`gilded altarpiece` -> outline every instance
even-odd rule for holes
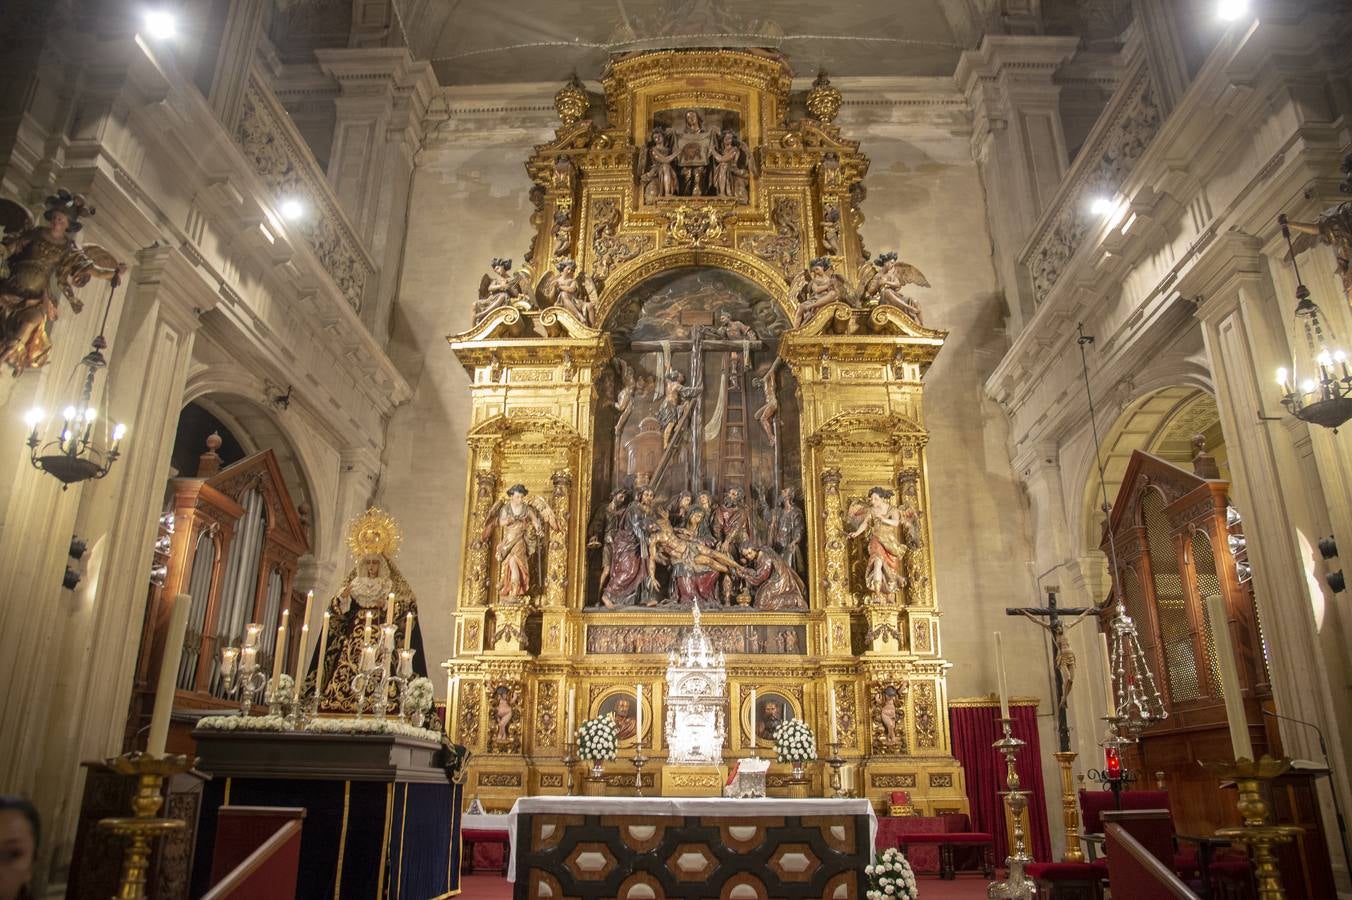
[[[474,328],[448,340],[472,380],[464,561],[450,674],[458,678],[449,713],[453,737],[474,751],[467,794],[498,810],[527,793],[563,793],[568,725],[610,711],[619,723],[622,757],[606,767],[606,790],[632,793],[634,737],[645,742],[645,790],[661,788],[666,660],[699,602],[704,630],[727,657],[729,710],[725,759],[772,750],[771,728],[788,717],[808,720],[823,750],[837,737],[856,792],[884,805],[892,790],[906,789],[921,812],[966,809],[962,772],[951,755],[926,479],[923,379],[946,334],[926,327],[901,286],[929,283],[890,253],[872,259],[858,238],[867,158],[833,123],[841,95],[822,78],[802,100],[810,114],[791,118],[791,71],[777,54],[748,50],[671,50],[615,57],[603,77],[604,99],[591,97],[574,81],[555,98],[564,125],[528,159],[534,228],[524,270],[498,258],[481,281]],[[821,767],[810,767],[810,794],[830,794]],[[787,790],[788,766],[773,767],[770,791]],[[642,685],[643,733],[634,727]]]

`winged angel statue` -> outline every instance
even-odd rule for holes
[[[595,328],[596,303],[600,296],[600,290],[596,280],[586,273],[579,273],[576,263],[570,257],[556,261],[555,270],[548,273],[541,282],[538,291],[541,307],[559,306],[571,313],[589,328]]]
[[[52,348],[48,325],[57,319],[62,296],[77,314],[84,306],[74,292],[95,277],[118,284],[128,268],[103,248],[93,244],[79,246],[72,236],[83,227],[80,218],[95,215],[83,196],[62,190],[46,199],[42,225],[35,225],[27,210],[14,202],[0,199],[0,309],[0,361],[12,365],[16,377],[26,369],[46,365]]]
[[[483,547],[497,530],[496,558],[499,566],[498,594],[499,600],[519,602],[530,596],[533,586],[543,581],[539,557],[547,529],[562,529],[563,523],[543,497],[529,497],[529,491],[524,485],[518,484],[509,488],[504,499],[500,499],[489,511],[483,524],[478,544]]]
[[[527,268],[512,272],[512,260],[508,258],[493,258],[490,264],[490,272],[483,275],[479,286],[478,297],[474,307],[476,325],[492,312],[505,306],[511,306],[521,310],[532,308],[529,291],[530,276]]]
[[[846,281],[833,268],[831,261],[828,257],[821,257],[811,261],[808,269],[800,272],[789,282],[788,295],[798,303],[794,327],[801,326],[811,319],[818,311],[834,303],[845,303],[852,306],[857,305]]]
[[[932,287],[921,271],[914,266],[899,260],[896,252],[880,254],[872,263],[866,262],[859,271],[859,283],[862,287],[860,298],[866,307],[881,305],[891,306],[905,313],[918,325],[922,325],[921,310],[918,302],[902,293],[903,288],[910,285],[927,288]]]

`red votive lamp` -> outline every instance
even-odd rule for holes
[[[1105,771],[1109,779],[1117,779],[1121,777],[1122,773],[1122,765],[1119,751],[1117,747],[1110,746],[1105,748]]]

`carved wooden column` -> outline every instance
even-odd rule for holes
[[[841,470],[834,468],[823,470],[820,477],[823,489],[824,576],[827,605],[845,607],[854,605],[849,589],[847,574],[848,570],[848,554],[843,526],[843,509],[839,490],[842,478]]]

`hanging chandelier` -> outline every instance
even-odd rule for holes
[[[1335,338],[1300,275],[1289,222],[1284,213],[1278,219],[1297,281],[1295,317],[1303,328],[1307,353],[1304,359],[1294,360],[1291,372],[1284,367],[1277,370],[1277,380],[1283,393],[1282,402],[1290,414],[1308,423],[1336,430],[1352,416],[1352,373],[1349,369],[1347,352],[1336,346]]]
[[[127,431],[126,424],[116,423],[110,430],[103,420],[107,406],[107,381],[105,377],[99,400],[95,399],[95,385],[99,372],[108,366],[104,352],[108,345],[104,333],[118,281],[113,279],[100,331],[93,340],[90,352],[81,359],[72,378],[71,396],[59,419],[54,418],[48,423],[46,413],[38,407],[31,410],[24,419],[30,430],[27,441],[31,465],[62,481],[64,491],[71,484],[105,477],[120,455],[120,444]],[[44,421],[49,429],[59,421],[59,426],[44,437]]]

